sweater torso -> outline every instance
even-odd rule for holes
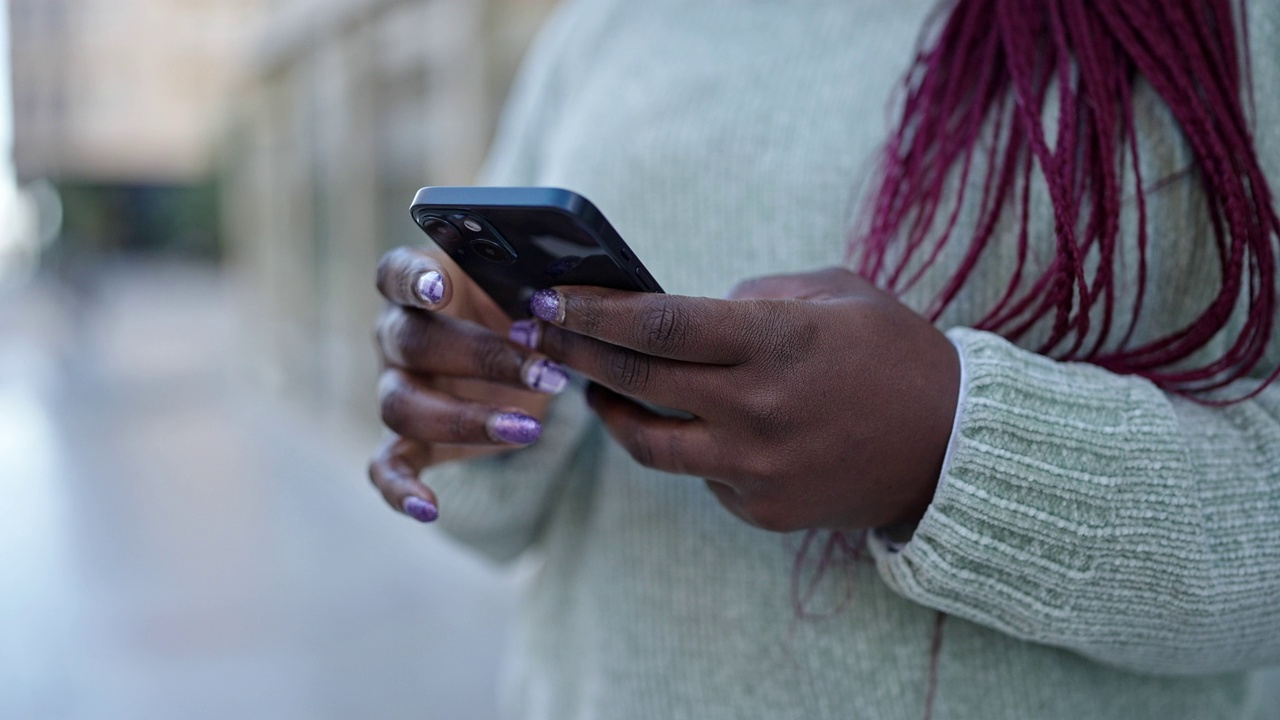
[[[892,93],[916,49],[918,34],[933,4],[925,0],[569,0],[536,50],[507,129],[527,125],[529,137],[500,144],[487,179],[495,183],[561,186],[583,193],[601,209],[668,292],[721,297],[739,280],[761,275],[809,270],[843,262],[854,212],[892,119]],[[669,476],[638,466],[567,396],[554,417],[582,426],[538,526],[532,554],[538,558],[513,650],[507,707],[516,717],[561,720],[596,718],[863,718],[916,720],[924,715],[936,613],[891,591],[872,565],[862,562],[830,569],[805,607],[828,616],[800,619],[791,593],[799,536],[782,536],[750,528],[723,510],[697,478]],[[1163,678],[1119,671],[1065,650],[1023,640],[953,617],[945,627],[938,664],[935,718],[1243,718],[1245,675]],[[960,301],[946,324],[963,324],[982,302],[980,277],[976,299]],[[937,282],[906,301],[921,303]]]

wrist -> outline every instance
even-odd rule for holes
[[[940,392],[945,393],[945,397],[953,398],[949,405],[949,410],[942,413],[949,418],[941,458],[936,467],[936,471],[924,476],[913,502],[909,503],[900,520],[887,524],[876,529],[876,534],[892,545],[904,545],[911,540],[917,526],[932,503],[939,485],[947,473],[955,448],[967,386],[967,377],[962,344],[944,335],[948,340],[955,362],[953,379],[949,382],[944,378],[940,383]]]
[[[958,422],[963,391],[963,363],[960,347],[938,331],[939,344],[933,360],[927,366],[933,381],[923,404],[928,408],[920,427],[917,450],[920,463],[913,474],[910,486],[912,490],[905,499],[901,510],[891,522],[882,526],[882,532],[895,541],[906,542],[932,502],[949,460]]]

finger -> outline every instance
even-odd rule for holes
[[[438,516],[438,500],[433,491],[418,480],[419,473],[432,461],[432,454],[429,446],[396,436],[390,436],[380,447],[371,461],[368,470],[370,480],[392,508],[424,523],[434,521]]]
[[[774,275],[744,280],[735,285],[726,296],[729,299],[786,299],[796,297],[800,294],[799,289],[793,286],[791,279],[795,276],[787,275],[782,276]]]
[[[765,276],[748,279],[737,284],[727,296],[731,299],[798,299],[817,300],[851,296],[876,291],[866,279],[842,267],[829,267],[823,269],[801,273]]]
[[[587,392],[588,403],[600,418],[613,438],[641,465],[671,473],[704,477],[715,474],[718,469],[724,467],[721,456],[722,450],[712,437],[706,422],[696,418],[689,420],[659,416],[631,401],[599,385],[592,385]]]
[[[416,372],[479,379],[508,386],[529,389],[548,394],[556,394],[568,387],[568,375],[561,366],[473,322],[409,308],[392,305],[385,308],[378,325],[377,340],[381,354],[388,364]]]
[[[540,347],[548,356],[560,364],[573,369],[593,381],[623,395],[659,405],[689,412],[698,416],[716,415],[717,411],[730,405],[729,399],[734,396],[733,389],[726,386],[733,369],[718,365],[683,362],[645,354],[552,326],[543,328]]]
[[[773,532],[788,532],[800,528],[793,517],[779,513],[774,504],[749,504],[748,499],[740,489],[728,484],[710,479],[705,479],[706,486],[726,510],[741,520],[753,526]]]
[[[403,437],[425,443],[445,443],[461,445],[527,445],[536,441],[541,434],[541,424],[536,418],[515,410],[495,408],[484,404],[461,399],[432,389],[419,379],[403,371],[392,368],[383,372],[379,382],[382,421],[389,429]]]
[[[540,319],[572,331],[650,355],[691,362],[722,364],[737,364],[748,360],[760,339],[775,326],[771,303],[752,300],[735,301],[652,293],[632,292],[585,286],[566,286],[535,292],[531,298],[531,311]]]
[[[739,518],[745,518],[746,514],[743,497],[734,487],[718,481],[704,478],[705,484],[722,506]]]
[[[398,305],[438,310],[448,305],[452,297],[452,284],[447,271],[439,261],[426,251],[418,248],[403,246],[391,250],[382,257],[377,268],[377,288],[388,300]]]

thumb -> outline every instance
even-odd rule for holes
[[[377,288],[391,302],[401,306],[440,310],[449,305],[453,295],[453,283],[449,272],[439,259],[423,249],[405,246],[393,249],[383,256],[377,268]]]
[[[847,297],[853,295],[861,295],[873,290],[873,286],[864,278],[842,267],[828,267],[820,270],[802,273],[773,275],[745,280],[734,287],[728,295],[728,299],[817,299]]]

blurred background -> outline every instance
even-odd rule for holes
[[[6,0],[0,0],[0,345],[0,719],[495,718],[495,683],[516,580],[477,561],[433,532],[391,512],[367,483],[363,466],[378,439],[371,327],[379,307],[371,272],[384,249],[422,240],[407,211],[413,192],[424,184],[468,183],[481,160],[513,70],[552,0]]]
[[[407,211],[414,190],[425,184],[469,183],[481,160],[516,63],[555,0],[0,0],[0,718],[7,720],[226,718],[495,718],[495,682],[519,573],[488,568],[435,533],[389,511],[367,483],[363,466],[378,439],[371,326],[379,306],[371,274],[384,249],[422,240]]]

